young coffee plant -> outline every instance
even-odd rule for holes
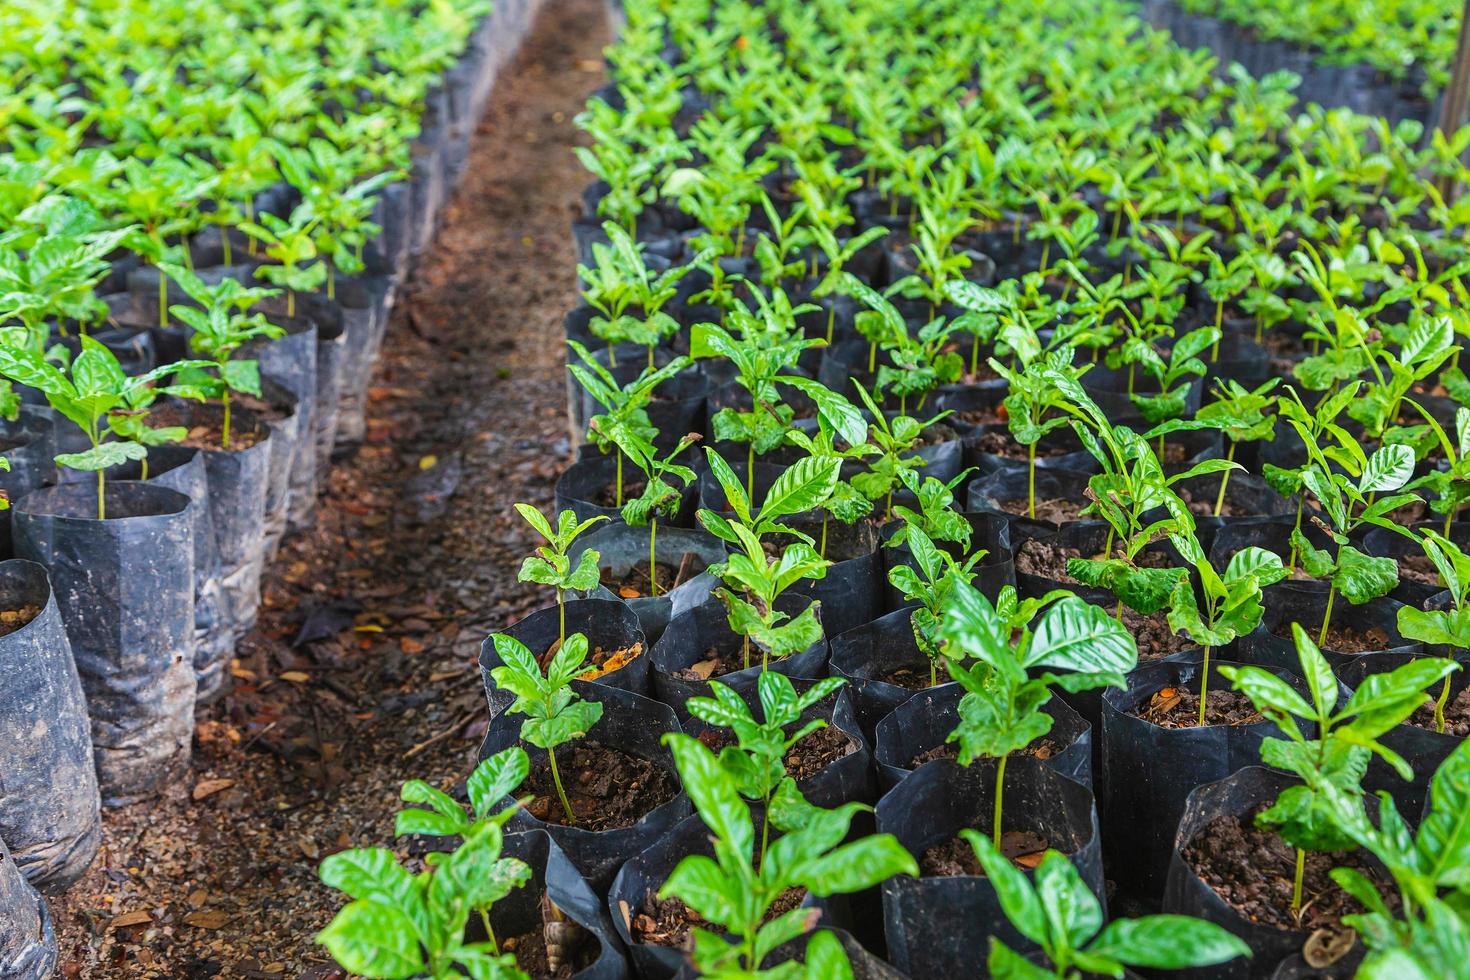
[[[1100,608],[1073,597],[1058,600],[1043,612],[1033,628],[1022,626],[1014,639],[1014,628],[972,584],[957,582],[950,591],[938,628],[950,674],[967,691],[959,704],[959,723],[947,740],[958,743],[958,762],[964,766],[981,757],[997,760],[992,836],[997,848],[1001,839],[1004,778],[1007,759],[1051,730],[1052,719],[1043,709],[1054,686],[1072,692],[1125,684],[1124,675],[1137,664],[1137,650],[1133,636]]]
[[[515,699],[507,709],[507,713],[527,715],[519,734],[523,740],[547,751],[550,770],[567,824],[575,827],[575,817],[565,792],[556,760],[555,747],[585,736],[602,717],[602,703],[584,700],[570,684],[584,670],[588,649],[586,637],[581,633],[568,636],[558,647],[543,671],[536,657],[518,640],[505,634],[493,634],[492,641],[502,664],[490,671],[495,684],[515,695]]]
[[[777,659],[804,650],[821,639],[823,633],[814,602],[793,618],[776,608],[777,600],[793,585],[806,580],[823,578],[830,563],[817,553],[809,536],[782,523],[785,519],[820,507],[831,495],[839,477],[840,460],[808,457],[785,469],[768,490],[758,512],[752,512],[752,503],[735,472],[713,449],[705,449],[711,471],[724,492],[732,513],[732,519],[704,507],[696,514],[702,526],[716,537],[738,547],[727,560],[708,569],[725,584],[715,594],[727,608],[730,628],[744,638],[744,667],[749,668],[751,643],[760,649],[763,670],[773,656]],[[779,558],[768,557],[762,538],[778,533],[794,538],[780,549]]]
[[[923,477],[922,482],[916,471],[904,470],[899,475],[906,489],[915,496],[916,507],[895,505],[894,514],[904,522],[886,543],[891,547],[901,547],[907,542],[911,527],[919,529],[932,541],[953,543],[963,551],[967,552],[974,529],[955,508],[954,490],[972,474],[973,467],[962,471],[947,483],[932,477]]]
[[[1027,447],[1028,487],[1028,517],[1035,519],[1035,486],[1037,446],[1045,436],[1067,424],[1072,418],[1076,408],[1068,409],[1065,392],[1054,383],[1053,375],[1060,373],[1078,378],[1086,368],[1074,368],[1071,363],[1072,351],[1065,349],[1049,352],[1029,361],[1019,370],[1012,370],[993,358],[989,359],[990,367],[1007,382],[1007,394],[1002,403],[1010,435],[1019,444]]]
[[[757,694],[763,720],[758,721],[744,700],[730,687],[712,679],[709,684],[713,697],[695,697],[687,700],[686,707],[690,714],[709,725],[730,729],[736,739],[735,744],[723,746],[718,757],[719,765],[733,778],[742,798],[762,803],[762,835],[756,863],[763,860],[768,841],[771,797],[786,775],[785,756],[801,739],[827,725],[824,720],[814,719],[798,727],[802,714],[842,686],[845,681],[840,678],[825,678],[815,683],[806,692],[798,694],[789,677],[774,671],[764,671],[757,677]]]
[[[986,556],[986,550],[977,551],[961,561],[936,546],[926,533],[918,526],[906,525],[905,541],[913,558],[913,565],[899,563],[889,570],[888,581],[903,597],[906,602],[918,603],[911,613],[911,625],[917,646],[930,662],[930,687],[937,685],[943,648],[939,635],[939,625],[951,593],[957,584],[969,584],[974,578],[974,566]]]
[[[1394,558],[1368,556],[1348,542],[1352,532],[1367,523],[1413,537],[1410,531],[1390,519],[1391,511],[1420,500],[1412,493],[1392,493],[1408,484],[1414,469],[1414,452],[1406,445],[1386,445],[1366,456],[1356,443],[1348,443],[1354,456],[1356,478],[1333,467],[1313,442],[1306,445],[1314,460],[1301,474],[1303,488],[1316,500],[1327,521],[1321,526],[1331,537],[1336,553],[1315,548],[1300,530],[1293,530],[1291,541],[1307,574],[1329,581],[1328,599],[1316,643],[1325,645],[1336,595],[1340,593],[1355,606],[1389,593],[1398,584],[1398,564]]]
[[[677,513],[683,488],[696,478],[694,470],[673,461],[700,438],[698,433],[689,433],[668,453],[661,457],[652,444],[631,433],[625,433],[619,447],[644,476],[644,489],[638,496],[627,501],[621,509],[622,520],[630,527],[648,526],[648,565],[651,596],[658,596],[656,552],[657,527],[659,516],[672,517]]]
[[[1034,883],[984,835],[968,828],[960,833],[971,845],[995,891],[1008,921],[1025,937],[1040,946],[1047,965],[1039,965],[992,936],[987,959],[989,974],[997,980],[1079,980],[1086,976],[1124,977],[1127,967],[1166,970],[1209,966],[1252,955],[1249,946],[1217,924],[1187,916],[1168,914],[1105,920],[1102,905],[1070,861],[1061,853],[1048,849],[1036,869]]]
[[[859,385],[854,386],[872,417],[869,427],[869,440],[877,450],[864,472],[853,476],[850,484],[870,501],[884,500],[883,523],[893,518],[893,497],[896,490],[906,483],[904,474],[921,469],[928,463],[916,452],[926,429],[950,415],[947,410],[924,421],[900,413],[890,419],[878,408],[869,393]]]
[[[235,354],[247,343],[258,338],[275,339],[284,336],[285,330],[268,322],[262,314],[248,314],[249,309],[260,300],[276,294],[277,290],[246,287],[228,276],[212,287],[188,269],[164,262],[158,269],[173,280],[198,306],[174,304],[168,312],[191,329],[190,350],[213,363],[209,372],[193,371],[180,373],[179,380],[196,386],[209,398],[218,400],[223,411],[221,449],[231,449],[231,392],[239,392],[258,398],[262,397],[259,363],[254,359],[236,358]]]
[[[1431,980],[1461,973],[1470,944],[1470,926],[1462,911],[1470,889],[1470,839],[1464,831],[1470,824],[1470,743],[1461,743],[1439,767],[1431,783],[1431,806],[1414,832],[1399,814],[1389,793],[1378,794],[1378,826],[1370,822],[1360,797],[1329,782],[1321,790],[1335,825],[1354,843],[1371,853],[1388,871],[1396,887],[1398,902],[1392,908],[1373,881],[1354,868],[1336,868],[1330,873],[1334,881],[1360,903],[1366,911],[1344,917],[1344,922],[1357,930],[1368,950],[1356,975],[1367,980]]]
[[[1277,554],[1258,547],[1246,547],[1232,556],[1223,573],[1215,571],[1191,527],[1171,534],[1170,539],[1186,564],[1194,568],[1200,580],[1199,593],[1183,568],[1169,597],[1168,623],[1172,630],[1186,634],[1203,648],[1200,688],[1198,724],[1205,725],[1207,705],[1209,671],[1212,651],[1250,633],[1261,621],[1264,611],[1261,600],[1263,589],[1285,578],[1288,573]]]
[[[600,580],[599,564],[600,554],[594,549],[585,550],[574,568],[571,563],[570,552],[576,539],[594,525],[609,518],[600,515],[580,522],[571,509],[560,511],[555,529],[543,514],[530,505],[517,502],[514,508],[546,542],[524,559],[518,574],[518,581],[549,585],[555,589],[559,613],[559,643],[566,642],[565,621],[565,593],[569,591],[586,592],[596,588]]]
[[[386,847],[343,850],[322,860],[320,880],[352,899],[316,937],[346,971],[369,978],[430,977],[439,980],[466,975],[504,980],[526,980],[512,953],[501,952],[489,919],[490,908],[514,889],[529,882],[533,872],[523,861],[501,856],[504,823],[515,813],[516,805],[494,810],[524,780],[530,766],[523,750],[515,747],[483,761],[467,782],[473,814],[467,817],[461,804],[419,779],[403,784],[402,797],[406,802],[428,804],[399,812],[395,835],[460,836],[461,842],[454,851],[430,853],[424,871],[413,875]],[[477,914],[487,934],[485,942],[464,941],[470,916]]]
[[[918,876],[917,862],[891,834],[872,835],[845,843],[854,815],[869,808],[854,802],[829,811],[809,805],[788,776],[780,784],[771,801],[771,823],[782,833],[757,860],[754,825],[735,778],[699,740],[674,732],[664,736],[695,809],[711,833],[715,856],[688,855],[680,861],[659,891],[659,898],[677,897],[724,934],[696,927],[692,958],[699,975],[727,980],[786,980],[851,976],[851,968],[839,943],[829,934],[817,933],[808,943],[805,968],[794,963],[766,970],[762,965],[771,951],[812,931],[819,913],[801,906],[765,921],[775,901],[791,889],[800,887],[818,898],[861,891],[898,874]]]
[[[1397,611],[1397,625],[1401,634],[1407,639],[1420,641],[1430,646],[1446,647],[1458,651],[1470,650],[1470,606],[1466,603],[1470,595],[1470,557],[1451,540],[1433,531],[1426,531],[1420,541],[1424,553],[1434,566],[1449,596],[1449,609],[1423,610],[1404,605]],[[1447,676],[1435,703],[1434,716],[1435,730],[1442,734],[1446,726],[1444,710],[1449,698],[1450,684]]]
[[[1273,378],[1254,389],[1248,389],[1232,379],[1221,382],[1216,393],[1216,400],[1200,408],[1192,420],[1172,419],[1157,426],[1146,434],[1146,438],[1163,437],[1172,432],[1205,429],[1221,430],[1227,440],[1227,461],[1234,462],[1240,442],[1272,441],[1277,417],[1271,411],[1278,397],[1270,393],[1280,382]],[[1213,516],[1221,517],[1228,483],[1232,469],[1221,472],[1220,484],[1213,510]]]
[[[1332,809],[1321,802],[1327,785],[1345,796],[1362,797],[1361,780],[1371,757],[1377,755],[1406,780],[1414,778],[1409,762],[1378,740],[1425,703],[1425,690],[1458,669],[1452,660],[1433,658],[1418,659],[1387,673],[1369,675],[1339,710],[1339,686],[1328,662],[1299,623],[1292,626],[1302,675],[1313,698],[1310,704],[1286,682],[1258,666],[1223,666],[1220,671],[1288,738],[1263,740],[1260,758],[1268,765],[1294,773],[1303,782],[1282,792],[1272,806],[1257,816],[1259,826],[1274,828],[1297,852],[1290,913],[1299,917],[1303,906],[1303,880],[1306,850],[1340,851],[1352,844],[1332,817]],[[1302,723],[1313,727],[1314,739],[1304,734]]]
[[[65,373],[36,351],[0,340],[0,375],[44,393],[50,407],[80,428],[91,445],[85,452],[58,454],[54,462],[71,469],[97,473],[97,519],[105,520],[105,469],[132,460],[146,460],[147,445],[178,441],[188,434],[181,426],[152,430],[145,436],[147,443],[135,438],[139,417],[146,418],[152,401],[159,396],[199,397],[193,386],[156,384],[178,370],[205,366],[206,362],[184,361],[160,367],[135,377],[126,376],[114,354],[105,345],[88,336],[80,337],[81,351],[72,360]],[[122,432],[114,423],[121,422]]]

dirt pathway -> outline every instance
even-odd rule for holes
[[[570,120],[602,78],[600,52],[608,37],[601,0],[549,0],[517,61],[498,83],[462,183],[431,253],[420,263],[400,303],[371,392],[368,441],[358,456],[333,468],[316,532],[288,542],[267,577],[266,605],[258,632],[240,652],[232,695],[199,715],[193,768],[160,800],[106,813],[104,848],[92,872],[64,898],[52,901],[62,942],[63,975],[70,978],[341,977],[312,938],[339,904],[315,879],[319,859],[344,847],[389,844],[399,784],[419,776],[446,788],[469,772],[487,716],[476,662],[481,639],[547,600],[513,578],[532,540],[510,504],[521,499],[546,508],[567,453],[560,319],[576,297],[569,225],[585,177],[569,149],[579,137]]]

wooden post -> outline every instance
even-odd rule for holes
[[[1467,105],[1470,100],[1470,28],[1470,0],[1465,0],[1458,34],[1457,47],[1449,83],[1443,98],[1439,128],[1448,136],[1464,125]]]

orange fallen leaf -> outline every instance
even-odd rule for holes
[[[205,779],[196,784],[192,792],[192,800],[199,801],[234,786],[236,781],[230,778]]]
[[[230,917],[227,913],[219,910],[204,910],[190,913],[183,917],[183,922],[189,925],[206,929],[219,929],[229,921]]]
[[[279,675],[280,679],[294,683],[305,683],[309,682],[311,678],[309,674],[299,671],[286,671]]]
[[[415,655],[423,652],[426,647],[423,642],[413,637],[407,636],[402,636],[399,642],[400,648],[405,655]]]
[[[109,930],[147,925],[152,925],[151,914],[145,910],[139,910],[133,912],[125,913],[114,918],[109,924]]]

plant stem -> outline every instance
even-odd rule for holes
[[[996,774],[993,813],[993,826],[992,831],[993,843],[999,851],[1002,834],[1002,807],[1005,771],[1008,758],[1008,753],[999,757]]]
[[[1222,474],[1219,490],[1213,513],[1216,518],[1221,516],[1228,482],[1231,470],[1227,469]],[[1227,462],[1233,462],[1237,446],[1236,442],[1232,441],[1229,447],[1226,458]]]
[[[977,333],[972,336],[972,346],[970,362],[970,374],[973,379],[978,373],[979,334]]]
[[[820,541],[820,555],[825,561],[827,548],[828,526],[830,515],[824,510],[823,517]]]
[[[496,938],[488,916],[488,910],[483,908],[479,910],[482,924],[486,932],[492,951],[493,955],[499,956],[499,951],[498,942]]]
[[[749,502],[754,509],[754,470],[755,454],[753,440],[748,444],[747,463],[747,496]]]
[[[658,593],[658,587],[656,579],[656,536],[657,522],[656,517],[651,517],[650,522],[649,553],[649,572],[650,580],[649,593],[651,597],[656,597]]]
[[[750,640],[748,635],[742,637],[742,645],[743,665],[744,669],[750,668]]]
[[[230,393],[228,387],[225,387],[222,397],[223,409],[222,434],[222,448],[226,450],[230,449],[231,419],[231,408]]]
[[[1450,678],[1446,675],[1440,694],[1436,701],[1434,714],[1435,730],[1438,734],[1444,734],[1446,725],[1444,710],[1450,694]]]
[[[554,754],[554,748],[548,748],[548,757],[550,764],[550,769],[558,796],[562,805],[568,826],[575,826],[576,822],[570,805],[563,788]]]
[[[105,520],[105,484],[104,471],[98,468],[97,473],[97,515],[99,520]]]
[[[1317,643],[1319,647],[1325,645],[1327,635],[1332,614],[1335,597],[1335,583],[1329,583],[1329,593],[1324,616],[1319,632]]]
[[[232,249],[227,227],[220,226],[221,235],[222,257],[224,265],[228,266],[232,266]]]
[[[1036,464],[1036,442],[1028,445],[1028,517],[1034,520],[1036,516],[1035,503],[1036,499],[1035,486]]]
[[[1224,298],[1217,300],[1216,306],[1215,325],[1217,332],[1222,333],[1223,308]],[[1211,359],[1211,363],[1217,363],[1219,358],[1220,340],[1218,335],[1212,348]]]
[[[1294,918],[1299,918],[1301,911],[1305,864],[1305,850],[1297,848],[1291,907],[1291,913]]]
[[[623,454],[620,448],[616,455],[615,498],[615,503],[618,508],[621,508],[623,504]]]
[[[1299,490],[1295,520],[1294,531],[1300,531],[1303,512],[1304,496]],[[1297,548],[1294,543],[1291,548],[1288,569],[1288,575],[1294,574],[1295,570],[1295,563],[1297,559]]]
[[[833,341],[835,322],[835,304],[830,297],[828,303],[828,313],[826,331],[826,342],[830,346]]]
[[[167,278],[160,266],[157,270],[159,277],[158,293],[159,313],[159,325],[160,329],[166,328],[168,324],[167,295]]]
[[[559,587],[556,590],[559,618],[559,629],[558,650],[565,641],[565,613],[564,590]]]
[[[294,317],[295,313],[295,290],[287,289],[287,317]]]
[[[1200,691],[1200,701],[1198,723],[1201,727],[1205,725],[1208,684],[1212,646],[1206,645],[1203,650]]]

